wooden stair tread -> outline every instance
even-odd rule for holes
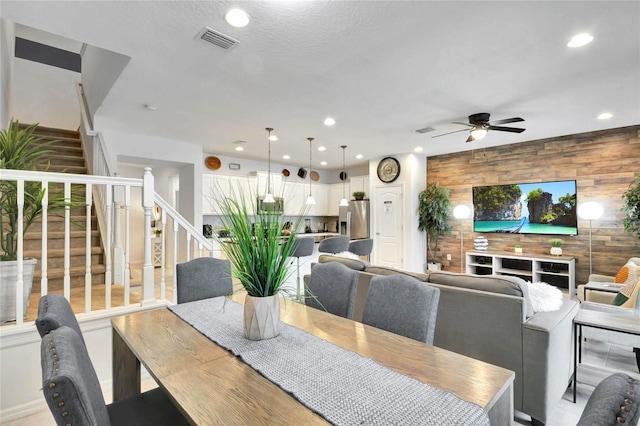
[[[64,238],[65,232],[63,231],[47,231],[47,240],[58,239]],[[27,232],[24,237],[24,240],[41,240],[40,232]],[[78,231],[70,231],[69,233],[71,239],[75,238],[79,238],[86,237],[86,233],[85,230],[80,230]],[[90,231],[93,238],[99,236],[99,231],[95,229]]]
[[[47,251],[47,258],[62,258],[64,255],[64,249],[52,249]],[[70,247],[69,252],[71,257],[85,254],[85,247],[77,247],[79,248]],[[24,257],[40,258],[41,250],[24,250]],[[101,254],[104,252],[100,246],[92,246],[91,249],[90,254],[94,255],[97,254]]]
[[[47,270],[47,279],[64,278],[64,268],[52,268]],[[84,275],[86,272],[86,266],[74,266],[69,268],[70,276]],[[91,264],[91,270],[92,274],[97,274],[106,272],[106,266],[103,264]],[[34,278],[41,278],[43,272],[37,268],[34,274]]]

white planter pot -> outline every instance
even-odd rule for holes
[[[562,251],[561,247],[551,247],[550,252],[550,254],[556,256],[560,256],[562,255]]]
[[[427,266],[428,271],[440,271],[442,266],[441,263],[428,263]]]
[[[18,274],[17,265],[18,261],[0,261],[0,322],[12,321],[16,320],[16,286]],[[37,259],[24,259],[23,264],[23,318],[27,314],[34,272]]]
[[[273,338],[280,334],[280,299],[278,295],[265,297],[254,297],[247,295],[245,300],[244,309],[244,336],[251,340],[261,340]]]

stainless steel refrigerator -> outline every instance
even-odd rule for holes
[[[358,200],[350,202],[348,207],[339,207],[339,228],[338,232],[343,235],[348,235],[352,239],[361,239],[370,238],[370,207],[369,200]]]

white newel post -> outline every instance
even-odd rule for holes
[[[123,205],[124,189],[121,185],[114,187],[114,210],[113,214],[114,222],[113,226],[114,228],[113,268],[113,284],[124,284],[124,254],[121,239],[121,227],[120,223],[121,207]]]
[[[144,252],[143,275],[143,283],[142,306],[155,302],[154,287],[154,266],[152,262],[151,229],[151,217],[154,204],[154,178],[151,172],[151,168],[146,167],[143,174],[142,205],[144,212]]]

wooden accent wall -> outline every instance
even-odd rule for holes
[[[577,205],[587,201],[595,201],[601,204],[604,210],[603,216],[592,224],[592,243],[593,273],[612,275],[632,256],[640,256],[640,239],[634,234],[625,232],[622,225],[622,195],[640,172],[640,125],[487,148],[482,148],[482,141],[476,142],[477,150],[427,157],[427,182],[437,182],[451,189],[452,207],[462,203],[472,207],[472,186],[564,180],[577,180]],[[489,250],[513,252],[516,244],[522,245],[524,254],[548,254],[550,247],[548,240],[555,236],[545,235],[484,233],[489,242]],[[589,273],[589,222],[578,219],[578,236],[563,236],[563,255],[576,258],[577,284],[587,282]],[[441,251],[444,269],[459,273],[461,267],[460,248],[460,223],[452,215],[451,222],[453,233],[444,238]],[[473,239],[480,233],[474,233],[472,219],[462,221],[464,251],[473,249]],[[446,254],[452,254],[452,261],[446,261]]]

